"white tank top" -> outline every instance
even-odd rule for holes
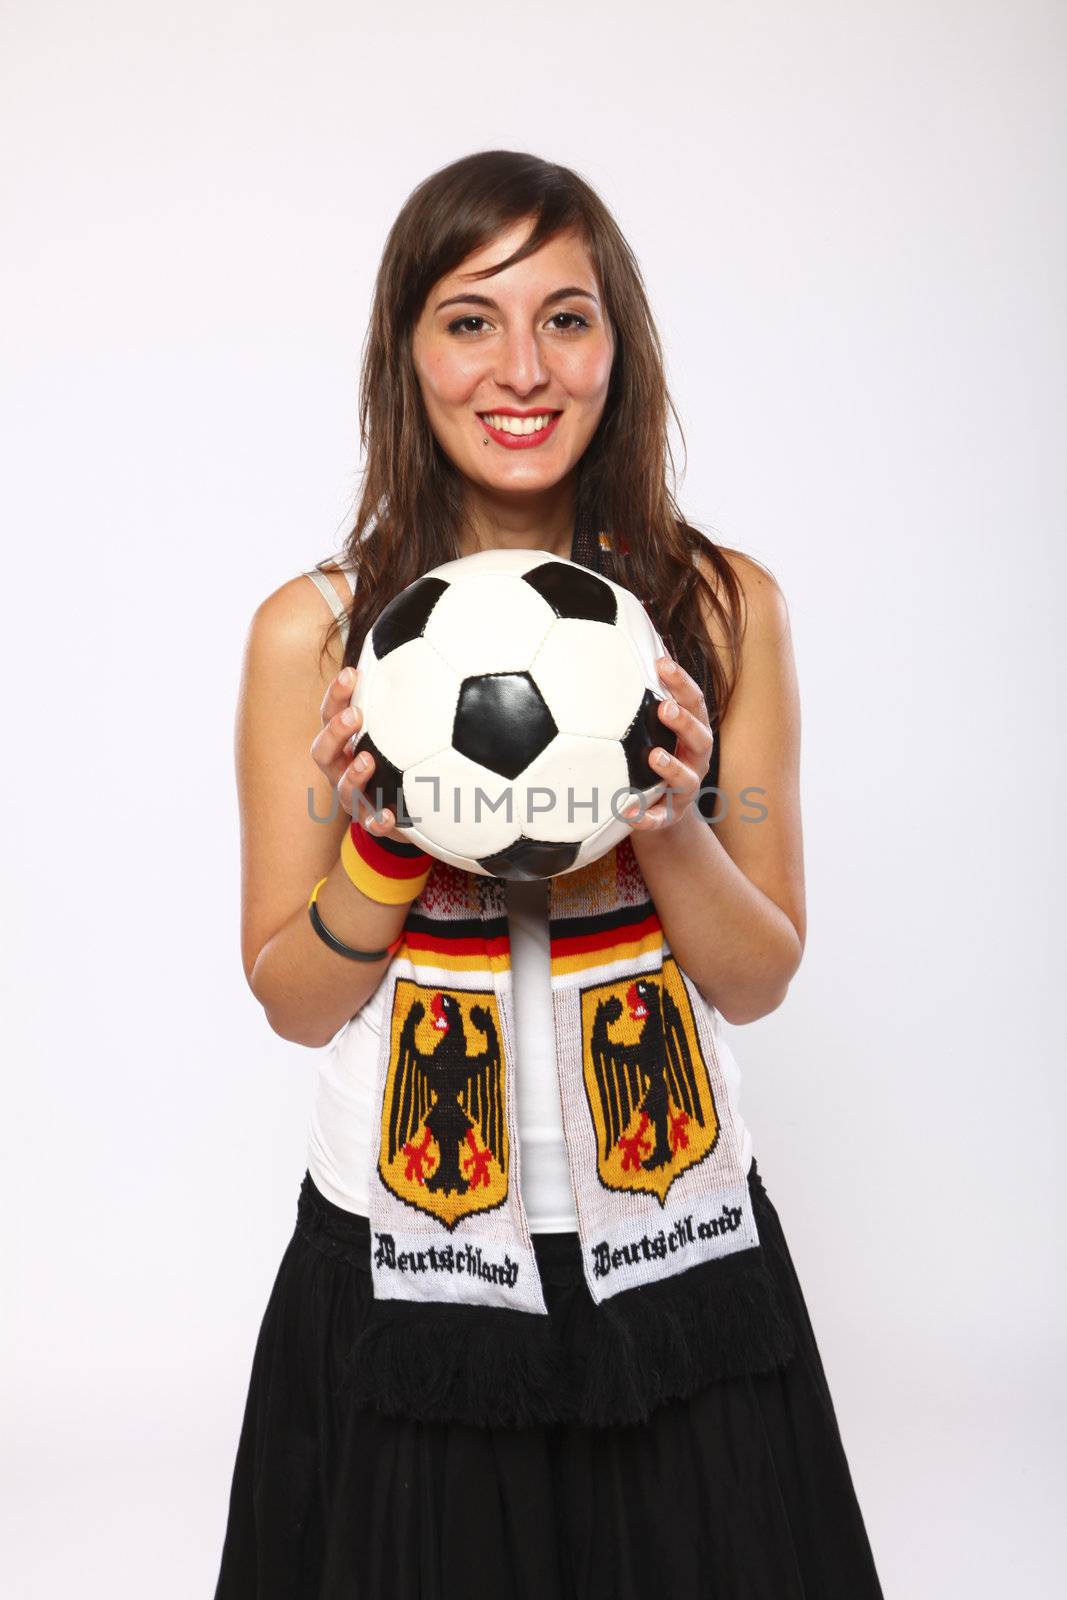
[[[557,1074],[550,974],[547,882],[505,883],[511,955],[515,1033],[516,1114],[522,1155],[520,1190],[531,1233],[578,1230],[564,1135]],[[369,1213],[369,1177],[375,1131],[374,1096],[382,1013],[387,986],[382,982],[357,1013],[347,1021],[321,1053],[308,1144],[308,1167],[317,1189],[340,1208],[365,1216]],[[720,1025],[716,1027],[716,1045],[741,1144],[742,1170],[748,1172],[752,1154],[752,1139],[739,1114],[740,1072]],[[338,616],[343,609],[328,577],[316,570],[309,573]]]

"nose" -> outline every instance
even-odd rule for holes
[[[535,332],[528,328],[511,328],[498,348],[496,380],[500,386],[509,389],[521,399],[548,381],[548,373],[542,349]]]

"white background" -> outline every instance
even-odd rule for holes
[[[758,1159],[804,1284],[886,1597],[1058,1595],[1062,1537],[1063,761],[1056,682],[1064,588],[1064,12],[1052,3],[906,0],[515,7],[56,3],[4,7],[1,70],[4,530],[6,1105],[5,1591],[21,1600],[84,1594],[184,1600],[212,1593],[254,1338],[294,1217],[317,1056],[272,1035],[241,974],[233,716],[243,635],[255,606],[279,584],[340,545],[357,481],[356,381],[371,287],[387,228],[413,185],[444,162],[479,148],[521,148],[575,166],[610,204],[644,268],[690,450],[680,503],[708,533],[769,563],[790,602],[803,705],[803,802],[810,929],[804,963],[779,1011],[732,1036]]]

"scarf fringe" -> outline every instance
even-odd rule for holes
[[[387,1416],[488,1427],[522,1428],[563,1422],[593,1427],[642,1424],[666,1401],[687,1398],[713,1381],[780,1368],[796,1354],[796,1334],[760,1248],[697,1266],[683,1274],[613,1296],[597,1307],[583,1281],[548,1298],[551,1316],[469,1306],[375,1300],[345,1363],[344,1392],[359,1406],[368,1406]]]

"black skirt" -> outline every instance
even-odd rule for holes
[[[807,1309],[778,1217],[753,1160],[748,1179],[762,1248],[795,1331],[795,1357],[774,1371],[717,1380],[684,1399],[666,1400],[642,1423],[602,1427],[563,1422],[516,1428],[409,1420],[351,1402],[348,1361],[372,1299],[368,1222],[329,1203],[305,1175],[294,1233],[285,1252],[260,1328],[236,1460],[216,1600],[576,1600],[881,1600],[882,1593]],[[548,1309],[587,1295],[575,1233],[532,1235]]]

